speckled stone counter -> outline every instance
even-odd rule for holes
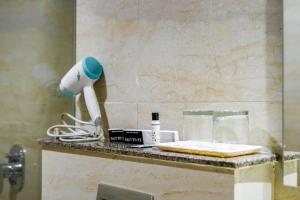
[[[121,155],[138,157],[156,159],[170,161],[185,163],[189,163],[207,165],[219,167],[236,168],[244,167],[249,166],[271,162],[276,160],[275,154],[269,153],[261,153],[252,155],[242,156],[231,158],[220,158],[214,157],[185,154],[169,152],[163,152],[156,148],[130,148],[130,146],[126,144],[118,143],[105,143],[99,142],[77,143],[71,143],[61,142],[57,140],[50,138],[44,138],[37,141],[44,146],[57,147],[62,147],[68,149],[75,149],[85,151],[98,152],[116,154]]]
[[[289,160],[300,159],[300,152],[290,151],[284,151],[284,160],[287,160],[285,161]]]

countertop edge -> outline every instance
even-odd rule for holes
[[[158,165],[172,167],[187,169],[198,170],[220,173],[225,174],[229,174],[233,175],[236,169],[234,168],[219,166],[210,165],[193,163],[187,162],[182,162],[152,158],[141,157],[137,156],[133,156],[118,154],[101,152],[97,151],[88,151],[84,150],[58,146],[46,145],[42,144],[43,150],[48,151],[52,151],[60,153],[66,153],[85,156],[89,156],[103,158],[119,160],[124,161],[141,163]]]
[[[113,156],[131,157],[131,158],[145,159],[142,161],[143,162],[149,162],[145,160],[146,159],[151,159],[151,161],[156,160],[156,164],[158,160],[159,161],[169,162],[168,165],[172,164],[176,165],[180,164],[189,165],[197,165],[203,167],[209,167],[220,168],[225,170],[235,170],[243,167],[247,167],[260,164],[264,164],[269,162],[273,162],[277,160],[277,155],[270,153],[265,153],[245,156],[232,158],[228,159],[204,156],[200,156],[187,154],[182,154],[170,152],[162,152],[157,150],[149,149],[140,149],[124,147],[122,144],[104,143],[97,142],[91,143],[66,143],[51,139],[47,138],[38,139],[38,143],[42,145],[46,149],[56,150],[54,148],[62,148],[66,150],[76,150],[77,154],[83,152],[87,155],[94,153],[99,153],[110,154]]]

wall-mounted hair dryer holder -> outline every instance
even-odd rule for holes
[[[11,191],[18,192],[22,190],[24,184],[25,172],[25,151],[22,147],[21,145],[16,144],[11,147],[11,148],[8,154],[6,154],[6,158],[8,159],[8,163],[0,164],[0,193],[2,193],[3,189],[3,187],[4,179],[8,178],[11,187]]]

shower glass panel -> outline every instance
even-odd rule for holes
[[[300,1],[294,0],[284,0],[284,71],[283,83],[284,87],[284,93],[283,115],[284,119],[283,128],[284,132],[283,142],[284,146],[283,151],[283,183],[288,186],[295,187],[300,187],[300,122],[300,77],[300,59],[299,55],[300,47]]]
[[[3,187],[3,191],[0,195],[0,200],[8,200],[12,199],[23,200],[37,200],[41,199],[41,149],[36,140],[47,135],[46,131],[49,126],[58,122],[59,114],[63,111],[72,112],[72,100],[58,96],[56,90],[61,77],[69,68],[74,63],[75,35],[75,12],[76,0],[12,0],[6,1],[2,0],[0,4],[0,89],[1,93],[0,104],[0,163],[7,163],[5,155],[13,144],[21,144],[26,151],[26,156],[25,183],[23,189],[17,193],[12,191],[7,179],[4,180]]]

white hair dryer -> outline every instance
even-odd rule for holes
[[[62,79],[59,86],[59,89],[62,94],[66,96],[74,96],[83,91],[86,104],[89,114],[93,122],[97,125],[100,123],[101,116],[99,107],[95,92],[93,88],[94,81],[97,81],[102,74],[102,66],[95,58],[91,57],[85,57],[72,67]]]
[[[93,57],[89,56],[82,59],[71,68],[62,79],[60,83],[59,88],[60,93],[66,96],[74,96],[78,94],[83,90],[86,105],[90,116],[93,122],[88,122],[82,121],[67,113],[63,113],[61,118],[62,118],[63,125],[56,125],[49,128],[47,132],[48,136],[56,137],[63,141],[85,141],[98,140],[103,138],[103,131],[100,126],[101,115],[96,95],[93,86],[94,82],[100,78],[103,73],[103,68],[101,64]],[[64,121],[64,116],[68,117],[80,124],[87,125],[91,125],[96,127],[95,132],[91,132],[91,131],[81,126],[77,126],[69,125]],[[61,128],[66,128],[71,132],[66,132],[61,130]]]

